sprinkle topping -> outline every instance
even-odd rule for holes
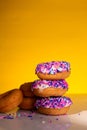
[[[66,97],[47,97],[49,98],[45,98],[37,99],[36,104],[35,103],[36,108],[40,107],[49,108],[55,108],[60,109],[61,108],[70,106],[72,104],[72,100],[71,102],[70,98]]]
[[[51,74],[55,74],[59,72],[68,71],[70,70],[70,63],[65,61],[54,61],[50,62],[47,62],[38,64],[35,71],[37,73],[42,72],[40,73]]]
[[[51,87],[58,88],[63,88],[63,89],[67,88],[68,90],[68,85],[66,81],[62,79],[63,80],[38,80],[34,81],[32,85],[32,89],[39,89],[37,88],[41,89],[50,88],[48,87],[53,88]]]

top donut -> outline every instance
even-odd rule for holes
[[[41,63],[36,66],[36,68],[35,72],[40,79],[53,80],[64,79],[68,77],[69,77],[71,71],[69,70],[71,70],[70,65],[70,63],[65,61],[50,61],[52,62],[47,62]]]

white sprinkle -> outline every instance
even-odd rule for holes
[[[60,67],[57,69],[60,71],[62,71],[62,68]]]
[[[42,121],[43,124],[45,124],[45,121]]]

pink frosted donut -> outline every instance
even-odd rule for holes
[[[37,80],[35,81],[34,81],[31,87],[32,91],[33,91],[34,95],[41,97],[57,96],[62,96],[68,89],[68,85],[66,81],[64,80]]]
[[[51,97],[47,98],[43,98],[37,99],[35,105],[37,109],[37,111],[44,114],[55,115],[59,115],[66,114],[70,107],[72,103],[71,99],[67,97]]]
[[[70,74],[70,63],[65,61],[54,61],[50,62],[47,62],[38,64],[36,68],[35,72],[40,79],[52,80],[63,79],[67,78]]]

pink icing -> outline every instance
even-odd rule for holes
[[[60,109],[61,108],[70,106],[72,103],[71,99],[67,97],[49,97],[47,98],[43,98],[37,99],[35,104],[36,108],[40,107],[47,108],[55,108]]]
[[[68,85],[66,81],[62,79],[63,80],[37,80],[33,82],[32,86],[32,90],[35,89],[39,89],[37,88],[41,89],[44,89],[50,87],[59,88],[63,88],[63,89],[67,88],[68,90]]]
[[[68,71],[70,70],[70,63],[65,61],[54,61],[50,62],[47,62],[38,64],[35,71],[37,73],[41,72],[42,73],[51,74],[55,74],[59,72]]]

